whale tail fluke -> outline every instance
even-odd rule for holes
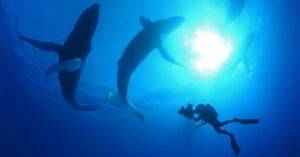
[[[143,114],[138,110],[140,109],[137,109],[135,105],[131,102],[129,102],[129,105],[127,107],[128,111],[133,114],[133,115],[139,119],[143,122],[144,122],[144,118]]]
[[[139,119],[143,122],[144,122],[144,117],[140,110],[130,101],[128,101],[124,102],[122,97],[121,97],[119,93],[115,92],[108,92],[105,98],[105,102],[117,107],[126,108],[126,110],[127,110],[133,115]]]
[[[74,100],[66,100],[71,106],[74,110],[83,111],[94,111],[98,109],[98,106],[84,106],[80,104]]]

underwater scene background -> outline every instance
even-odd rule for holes
[[[300,157],[300,118],[299,114],[300,96],[299,74],[300,72],[299,5],[297,1],[259,0],[126,0],[104,0],[100,1],[90,0],[53,0],[49,1],[37,0],[0,0],[0,156],[5,157],[27,156],[36,157],[71,156],[75,157],[90,156],[98,156],[111,157],[115,156],[132,157],[168,156],[179,157],[193,156],[224,157],[236,156],[232,150],[228,136],[217,134],[210,125],[194,128],[198,123],[178,115],[177,110],[190,103],[195,105],[209,103],[217,110],[220,121],[235,118],[260,118],[260,124],[251,125],[231,124],[222,128],[233,133],[241,150],[239,157]],[[55,53],[43,51],[20,40],[19,36],[24,35],[34,39],[64,43],[80,14],[93,3],[101,4],[98,26],[92,40],[92,49],[86,60],[77,88],[76,98],[81,104],[99,106],[96,111],[76,111],[64,100],[58,80],[58,74],[54,73],[45,78],[45,73],[49,66],[59,61]],[[153,50],[141,63],[132,75],[128,88],[128,97],[144,115],[145,121],[141,122],[124,107],[117,107],[105,102],[106,92],[117,91],[116,79],[118,67],[117,63],[130,40],[143,28],[139,21],[139,16],[144,16],[152,21],[177,16],[185,17],[184,23],[171,33],[162,36],[162,43],[171,56],[185,66],[177,66],[164,60],[157,49]]]

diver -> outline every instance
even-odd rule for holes
[[[235,139],[233,134],[225,130],[222,130],[221,127],[230,123],[250,124],[255,124],[259,123],[259,119],[243,119],[233,118],[232,120],[228,120],[221,122],[217,119],[218,114],[214,108],[209,104],[205,105],[203,104],[199,104],[197,105],[195,110],[193,110],[193,108],[192,104],[187,104],[189,105],[185,108],[182,106],[180,110],[178,110],[178,114],[179,114],[186,118],[195,120],[196,121],[202,120],[200,124],[195,127],[198,128],[208,123],[209,124],[214,128],[217,133],[222,134],[228,135],[230,137],[232,149],[233,149],[236,155],[237,154],[241,151]],[[195,114],[198,114],[198,117],[194,117]]]

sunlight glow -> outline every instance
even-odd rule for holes
[[[199,73],[208,75],[216,73],[220,69],[222,65],[229,57],[233,49],[232,45],[230,41],[221,36],[220,32],[218,30],[205,28],[201,28],[201,29],[196,30],[190,40],[187,40],[185,45],[189,48],[192,53],[192,57],[189,61],[192,68],[199,72]]]

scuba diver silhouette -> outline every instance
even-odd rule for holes
[[[195,110],[193,110],[193,106],[192,104],[188,104],[186,108],[182,106],[180,110],[178,110],[178,114],[182,115],[184,117],[197,121],[202,120],[201,124],[197,125],[196,128],[198,128],[208,123],[209,124],[214,128],[217,133],[222,134],[228,135],[230,138],[233,151],[237,154],[241,151],[235,139],[233,134],[225,130],[222,130],[221,127],[230,123],[250,124],[255,124],[259,123],[259,119],[243,119],[233,118],[232,120],[228,120],[221,122],[217,119],[218,114],[214,108],[209,104],[205,105],[203,104],[199,104],[197,105]],[[199,116],[195,118],[193,114],[199,114]]]

